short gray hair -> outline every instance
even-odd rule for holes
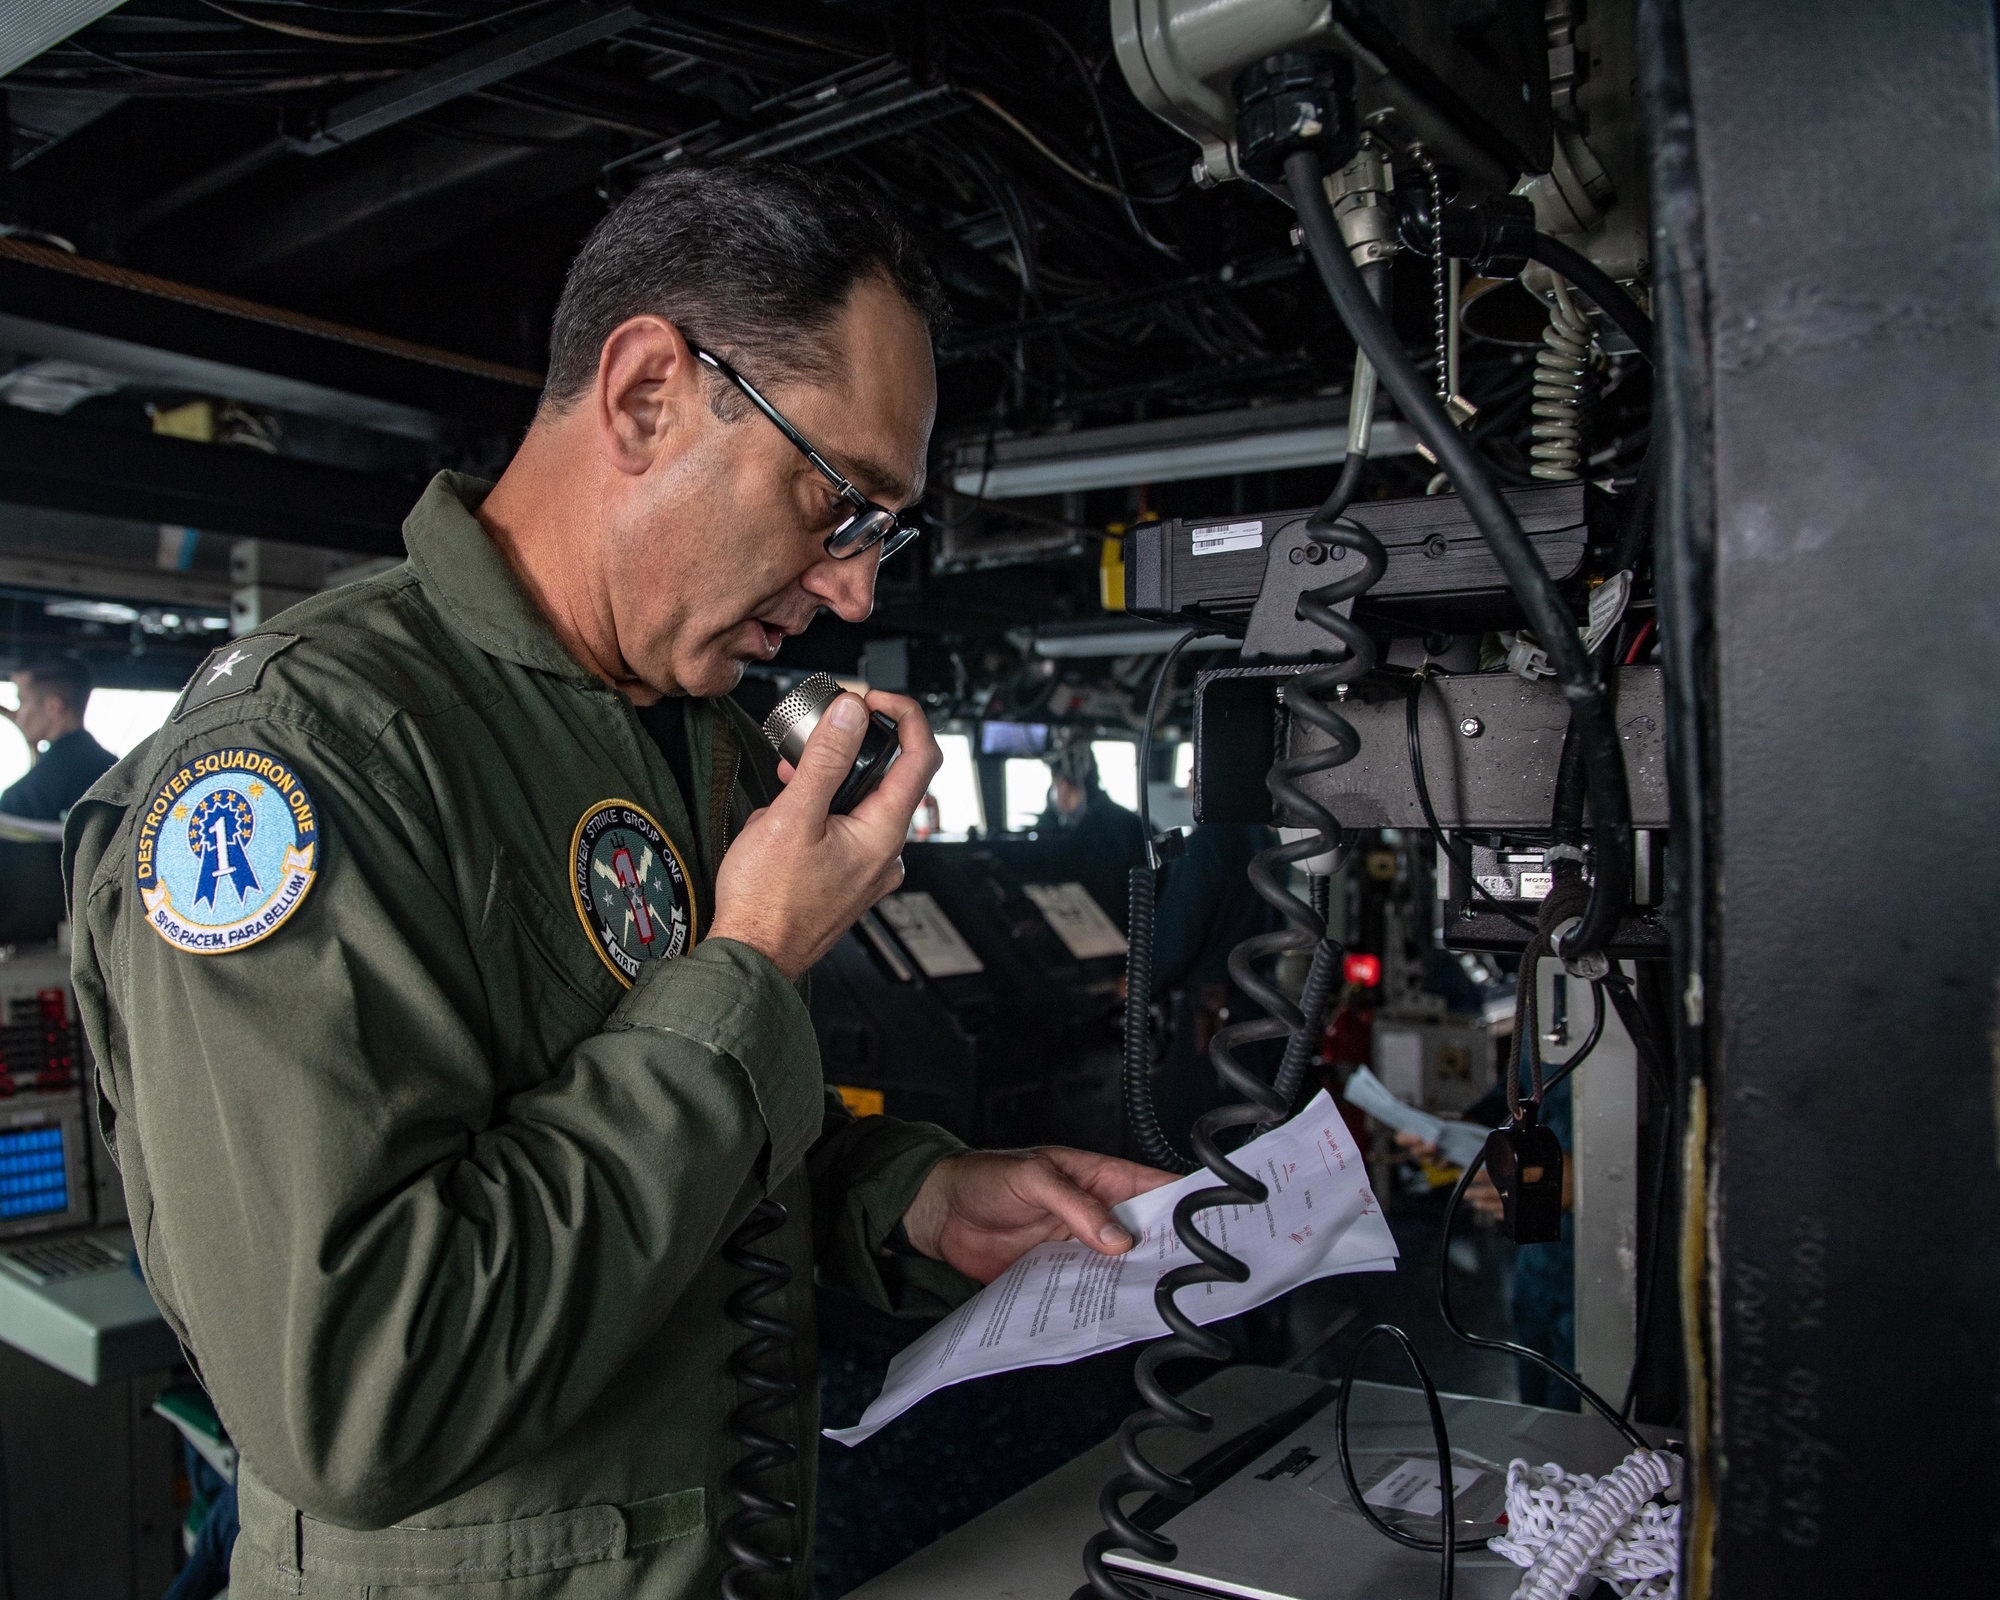
[[[831,374],[827,332],[859,282],[879,277],[903,296],[935,334],[946,309],[938,282],[910,234],[879,199],[850,179],[776,162],[751,165],[688,165],[651,176],[600,220],[569,269],[552,327],[543,404],[559,411],[574,403],[593,383],[604,342],[617,327],[636,316],[657,315],[675,324],[688,340],[724,354],[760,384]],[[725,416],[741,410],[733,387],[717,408]]]

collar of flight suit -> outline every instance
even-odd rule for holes
[[[564,648],[474,513],[493,484],[465,473],[438,472],[403,524],[409,562],[447,623],[485,653],[525,668],[550,674],[582,690],[599,692],[628,707],[625,697],[583,666]],[[712,904],[714,869],[732,831],[727,811],[739,772],[738,750],[755,745],[732,734],[725,718],[710,715],[706,701],[689,699],[687,727],[696,778],[695,794],[673,793],[695,833],[682,846],[692,848],[704,903]],[[774,754],[764,797],[740,808],[744,816],[776,791]],[[651,743],[628,714],[635,752]],[[661,820],[673,832],[670,814]]]
[[[466,474],[443,470],[436,474],[402,526],[409,560],[435,603],[454,627],[487,654],[582,685],[615,693],[563,647],[474,513],[494,485]]]

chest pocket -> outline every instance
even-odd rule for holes
[[[493,1029],[489,1045],[503,1094],[517,1093],[551,1078],[577,1043],[600,1030],[625,992],[597,955],[572,909],[556,907],[515,856],[503,846],[496,854],[480,928],[477,954]]]

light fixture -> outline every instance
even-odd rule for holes
[[[140,611],[129,605],[108,601],[88,599],[48,601],[43,608],[45,615],[75,621],[115,626],[130,625],[139,619]]]
[[[1036,634],[1028,643],[1033,654],[1048,658],[1098,658],[1163,654],[1182,638],[1187,629],[1179,627],[1156,627],[1148,628],[1108,629],[1074,633]],[[1223,651],[1241,649],[1242,640],[1219,634],[1193,639],[1183,653]]]
[[[1005,499],[1335,464],[1345,457],[1347,400],[1337,395],[1302,402],[1031,437],[961,440],[950,454],[951,486],[961,494]],[[1371,455],[1412,454],[1416,436],[1403,421],[1377,420],[1371,432]]]

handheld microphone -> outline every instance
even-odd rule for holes
[[[781,757],[798,768],[807,742],[828,707],[844,691],[829,674],[816,672],[793,687],[778,703],[763,722],[763,732]],[[862,744],[851,771],[834,796],[829,808],[831,814],[847,814],[880,783],[901,752],[896,722],[881,712],[870,713]]]

